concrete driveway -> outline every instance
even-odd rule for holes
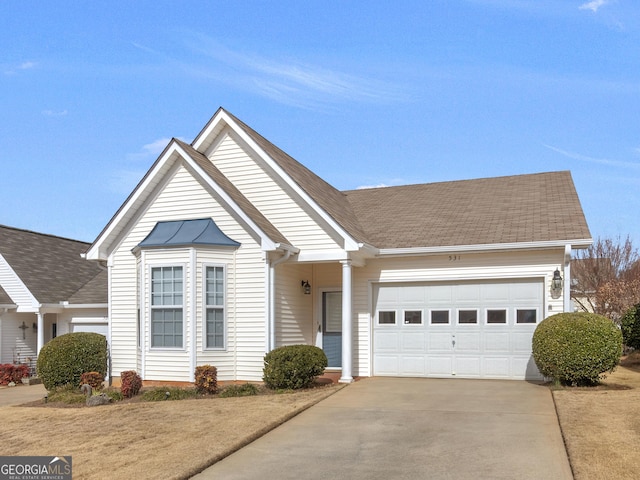
[[[201,473],[194,479],[352,479],[412,479],[493,479],[573,479],[550,392],[546,387],[522,381],[465,380],[461,379],[414,379],[376,377],[361,380],[347,387]]]

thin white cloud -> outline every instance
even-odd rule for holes
[[[391,186],[384,183],[379,183],[381,184],[373,185],[364,185],[356,187],[356,190],[368,189],[379,188],[385,188]]]
[[[640,163],[600,158],[596,158],[565,150],[559,148],[548,144],[543,144],[544,147],[556,152],[566,157],[583,162],[602,165],[604,166],[636,169],[640,169]]]
[[[581,10],[590,10],[595,13],[597,13],[598,9],[603,6],[604,6],[609,3],[610,3],[609,0],[593,0],[580,5],[579,8]]]
[[[406,100],[406,95],[400,88],[373,77],[353,74],[303,61],[263,56],[253,53],[245,53],[228,48],[212,38],[202,34],[188,32],[181,37],[192,51],[207,58],[208,62],[199,61],[192,64],[182,64],[183,69],[195,75],[224,82],[237,88],[241,88],[282,103],[305,108],[323,108],[346,102],[386,103]],[[139,49],[148,50],[144,47],[136,45]]]
[[[47,110],[43,110],[42,113],[44,116],[55,117],[59,117],[68,115],[68,111],[66,110],[59,111]]]
[[[138,161],[156,157],[160,155],[172,139],[165,137],[163,137],[146,144],[142,146],[139,152],[127,154],[127,158],[130,160]]]
[[[4,74],[7,75],[14,75],[18,73],[20,71],[29,70],[34,68],[38,65],[37,64],[36,62],[28,61],[24,61],[18,65],[14,65],[9,67],[10,68],[5,69]]]

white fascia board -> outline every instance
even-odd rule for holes
[[[467,252],[478,252],[476,253],[487,252],[544,249],[560,248],[565,249],[568,244],[573,248],[586,248],[592,244],[592,239],[581,239],[576,240],[533,242],[524,242],[497,244],[461,245],[430,247],[406,248],[387,248],[379,249],[378,256],[398,256],[421,255]]]
[[[168,162],[175,159],[174,154],[179,154],[176,149],[177,145],[173,140],[171,143],[159,158],[151,169],[127,199],[123,205],[107,226],[86,253],[85,258],[88,260],[108,260],[108,254],[110,239],[118,236],[120,230],[127,224],[127,220],[131,210],[140,202],[143,202],[143,197],[147,195],[154,187],[158,183],[157,178],[166,168]]]
[[[64,309],[70,309],[68,310],[75,309],[107,309],[108,307],[108,303],[101,304],[97,303],[98,304],[67,304],[63,305]]]
[[[259,228],[247,214],[233,201],[229,195],[202,170],[180,146],[176,144],[175,147],[177,152],[182,156],[184,161],[199,175],[201,180],[205,182],[234,212],[247,225],[261,238],[261,246],[263,251],[272,251],[280,249],[286,249],[283,245],[275,242],[263,231]]]
[[[347,251],[358,251],[360,244],[354,239],[326,212],[283,170],[259,145],[255,143],[251,137],[230,118],[224,110],[219,110],[219,116],[209,126],[206,132],[201,135],[193,146],[198,149],[211,132],[219,128],[219,123],[224,122],[248,145],[266,162],[269,167],[277,173],[279,177],[311,207],[313,211],[335,231],[344,241],[344,249]]]

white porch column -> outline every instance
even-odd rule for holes
[[[565,245],[564,264],[563,272],[564,276],[563,281],[563,295],[564,293],[563,302],[563,312],[572,312],[571,303],[571,257],[572,249],[571,245]]]
[[[352,371],[352,361],[353,357],[352,346],[352,264],[351,260],[341,261],[342,267],[342,373],[339,383],[349,383],[353,382]]]
[[[39,355],[40,350],[44,345],[44,315],[38,311],[37,316],[37,354]]]

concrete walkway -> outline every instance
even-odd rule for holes
[[[208,469],[193,478],[198,480],[215,479],[360,479],[427,479],[431,480],[498,479],[541,479],[568,480],[573,478],[562,439],[552,398],[548,388],[522,381],[504,381],[448,379],[409,379],[376,377],[361,380],[347,387]]]
[[[38,384],[34,385],[18,385],[14,387],[8,387],[4,386],[0,387],[0,407],[5,406],[18,405],[42,399],[43,400],[46,393],[46,390],[42,384]]]

